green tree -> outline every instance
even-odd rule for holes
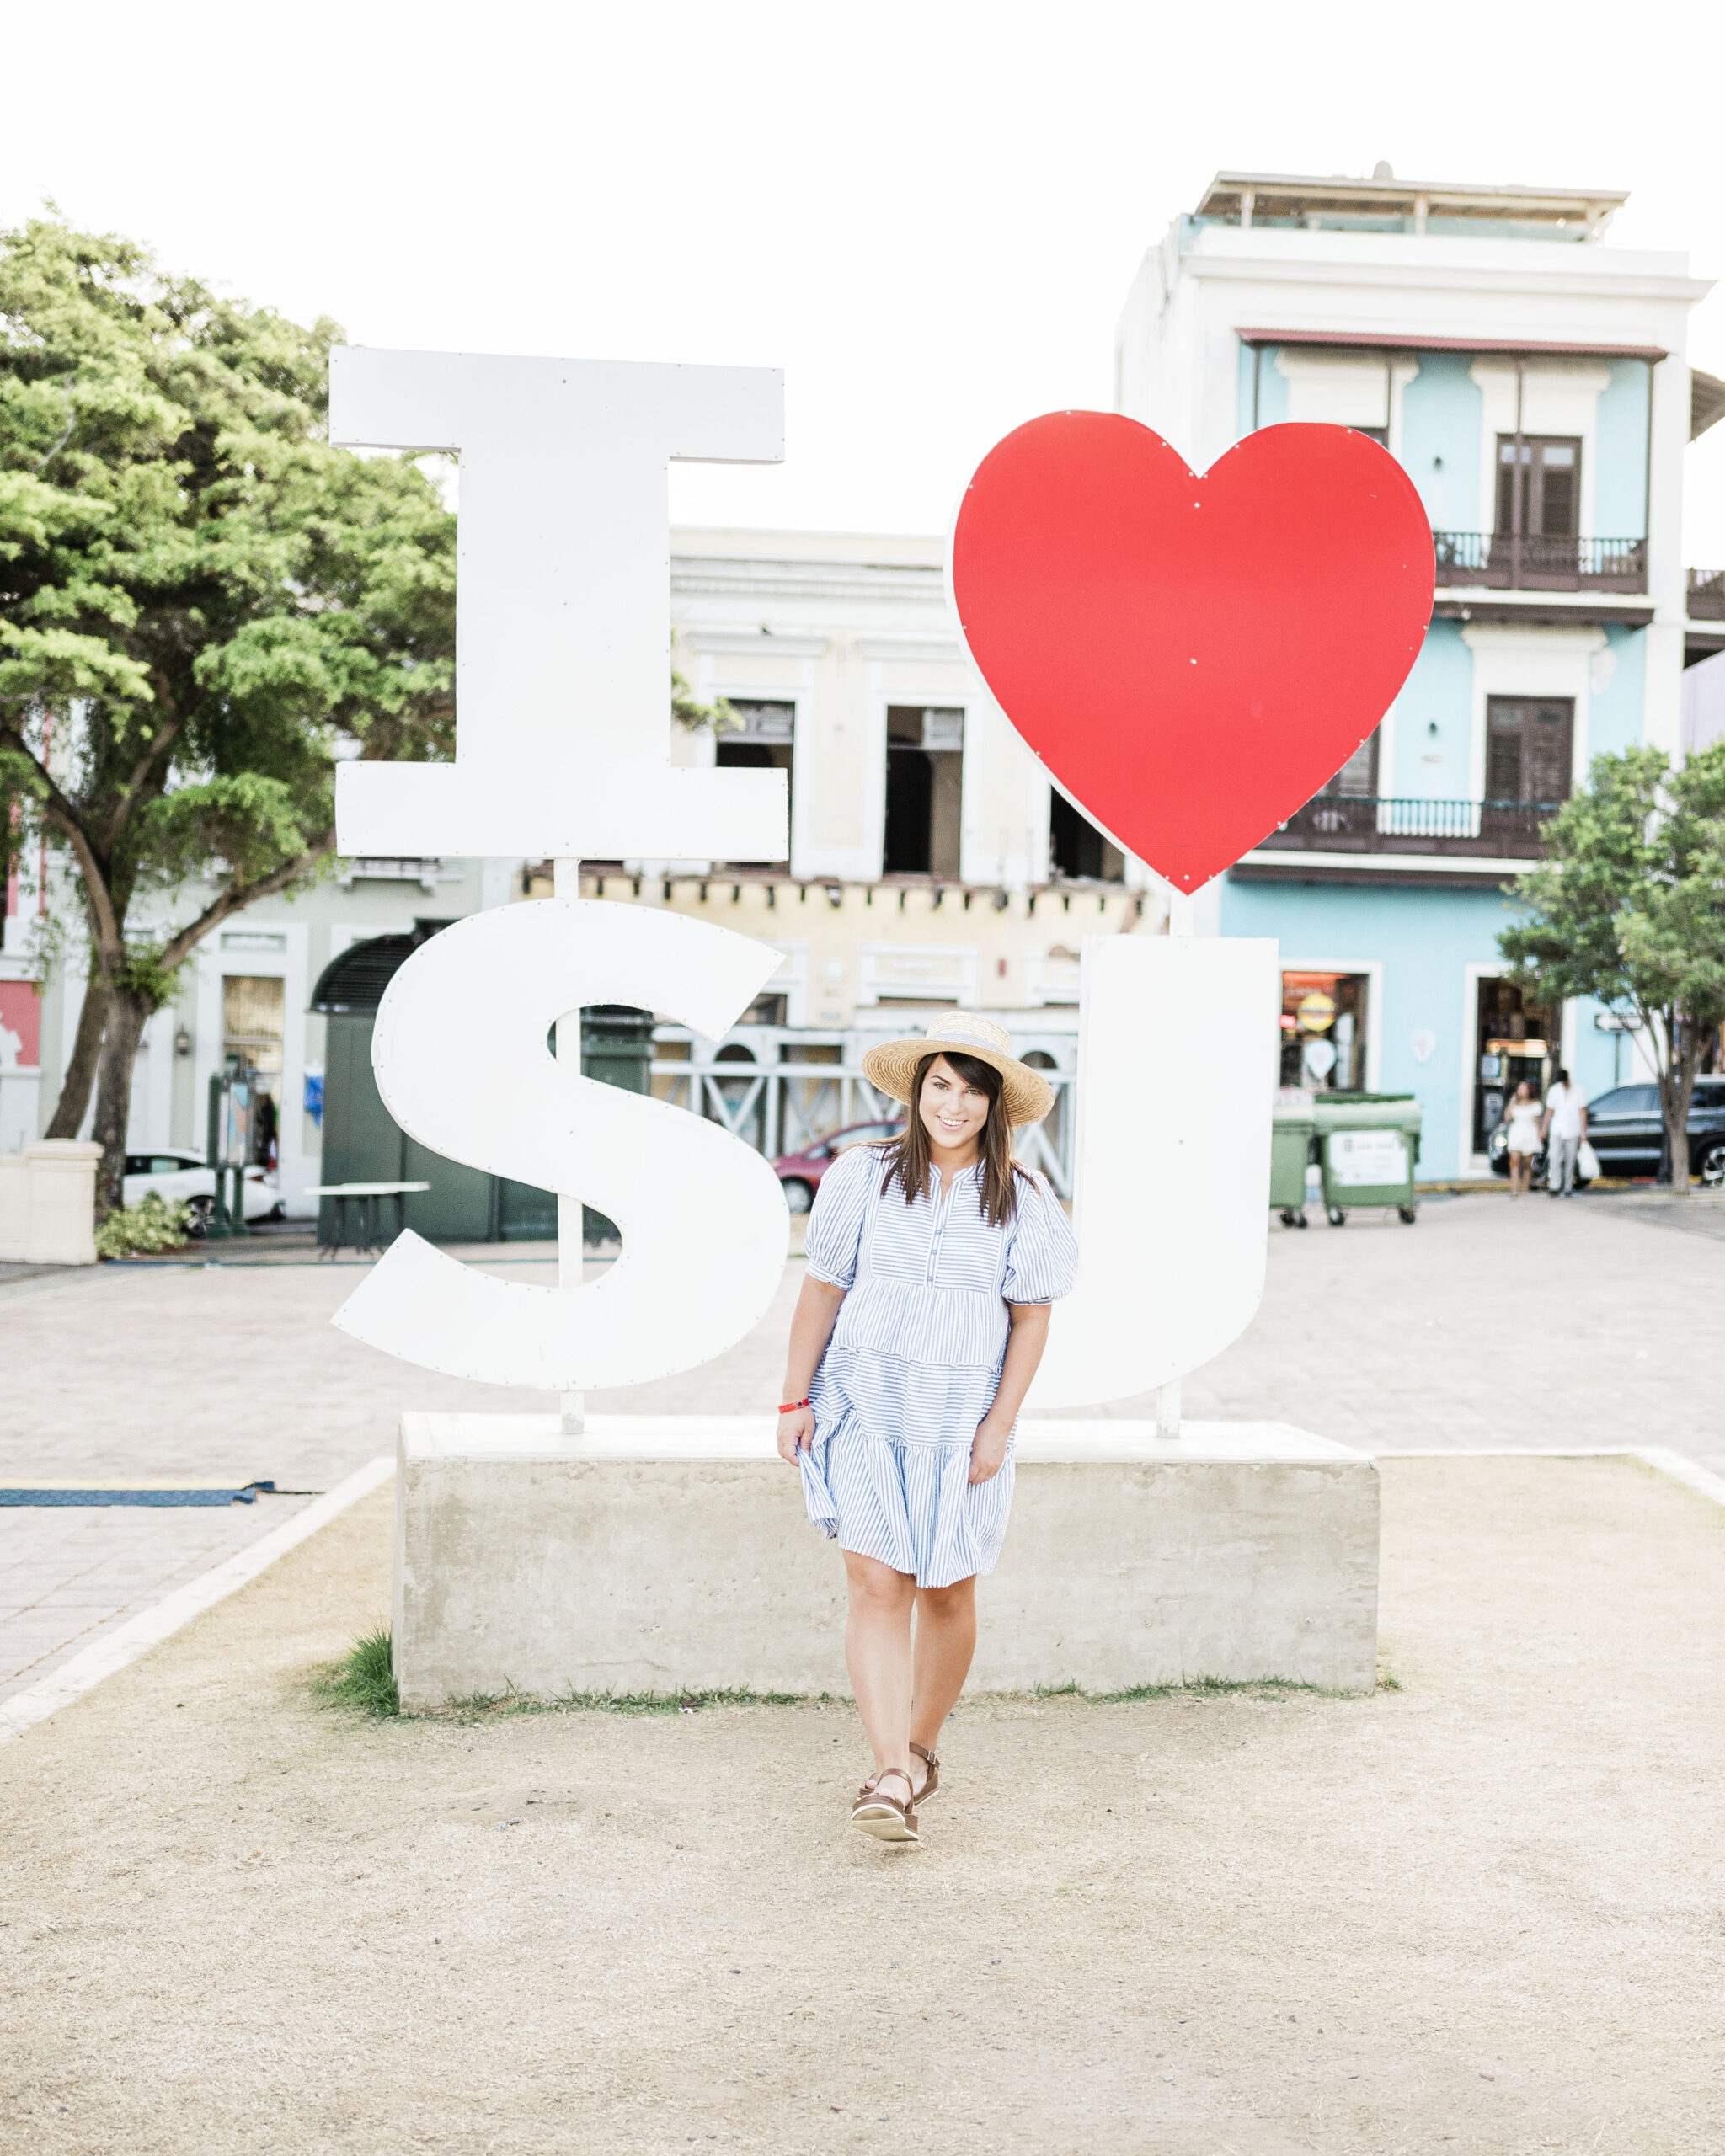
[[[1589,791],[1572,798],[1546,828],[1546,857],[1509,888],[1521,918],[1498,937],[1501,951],[1542,1000],[1589,995],[1636,1024],[1655,1064],[1674,1190],[1685,1193],[1689,1186],[1688,1115],[1696,1076],[1725,1018],[1725,742],[1697,753],[1674,771],[1663,751],[1642,747],[1594,759]]]
[[[414,460],[339,451],[326,441],[328,352],[342,333],[326,319],[308,328],[164,272],[131,241],[75,231],[51,212],[0,237],[0,822],[40,826],[77,868],[90,938],[89,984],[51,1135],[75,1134],[97,1088],[93,1134],[104,1148],[98,1204],[117,1203],[134,1058],[142,1028],[202,937],[255,899],[300,887],[323,872],[333,851],[333,766],[338,756],[419,760],[451,753],[453,735],[454,520]],[[187,918],[148,936],[130,926],[134,902],[151,889],[189,893]]]
[[[712,705],[701,705],[684,675],[673,665],[671,675],[671,715],[674,723],[692,734],[710,727],[716,734],[741,729],[743,723],[727,699],[719,696]]]

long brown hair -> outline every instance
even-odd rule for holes
[[[982,1171],[981,1209],[991,1225],[1005,1225],[1015,1217],[1017,1208],[1016,1177],[1025,1173],[1012,1158],[1012,1129],[1004,1106],[1004,1088],[999,1071],[981,1059],[953,1051],[935,1051],[919,1059],[914,1073],[908,1120],[904,1132],[879,1147],[888,1164],[881,1188],[885,1191],[897,1180],[909,1205],[930,1188],[931,1165],[928,1134],[920,1113],[921,1094],[930,1070],[942,1054],[962,1082],[986,1094],[990,1107],[979,1144]]]

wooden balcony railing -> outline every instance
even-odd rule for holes
[[[1537,858],[1543,851],[1542,828],[1562,804],[1556,803],[1353,796],[1322,794],[1311,800],[1262,843],[1266,849],[1457,857]]]
[[[1640,593],[1647,590],[1647,543],[1644,539],[1562,537],[1459,531],[1434,531],[1438,584],[1535,590],[1590,590]]]
[[[1687,573],[1687,613],[1691,619],[1725,620],[1725,570],[1706,571],[1690,568]]]

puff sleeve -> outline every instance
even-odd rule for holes
[[[880,1161],[873,1148],[861,1144],[846,1150],[823,1176],[809,1216],[805,1244],[809,1276],[847,1291],[854,1283],[862,1232],[868,1209],[876,1193]]]
[[[1020,1179],[1017,1215],[1012,1225],[1001,1292],[1007,1301],[1019,1304],[1051,1303],[1068,1294],[1074,1285],[1077,1253],[1076,1241],[1065,1213],[1039,1175]]]

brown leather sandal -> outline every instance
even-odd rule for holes
[[[873,1785],[865,1785],[852,1808],[852,1824],[859,1830],[886,1843],[916,1844],[920,1842],[911,1782],[905,1770],[893,1769],[883,1771]],[[894,1777],[905,1780],[908,1796],[904,1803],[881,1790],[878,1783]]]
[[[915,1793],[914,1801],[919,1805],[925,1803],[937,1793],[939,1786],[938,1759],[933,1752],[911,1741],[908,1748],[910,1752],[924,1761],[928,1770],[927,1779],[921,1789]]]

